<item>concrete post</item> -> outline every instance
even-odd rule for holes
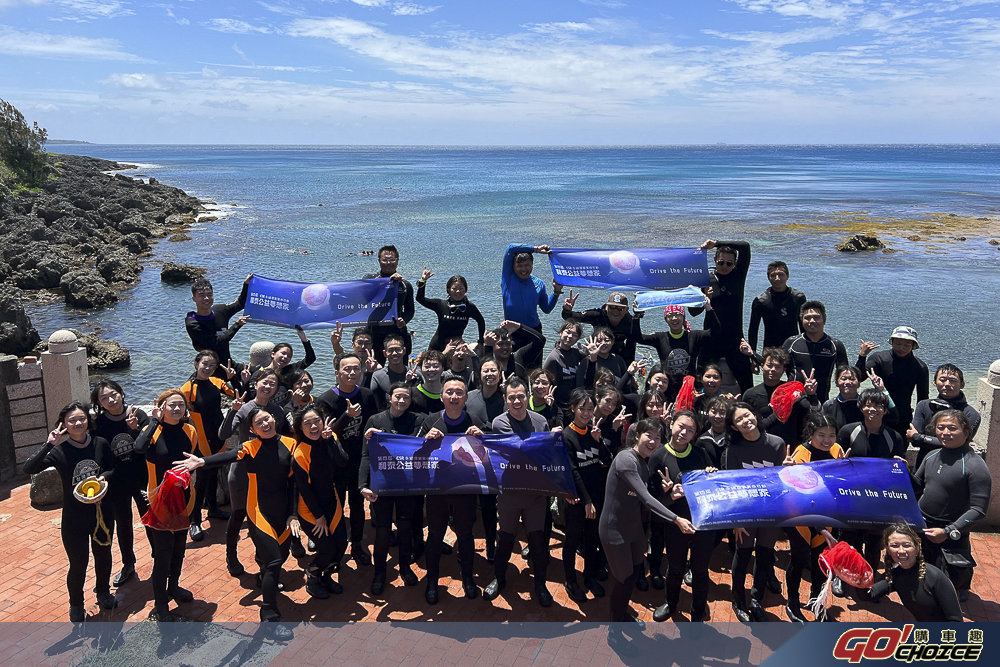
[[[975,440],[977,444],[985,448],[984,458],[990,471],[993,482],[991,500],[983,526],[1000,526],[1000,359],[992,363],[986,376],[978,381],[976,401],[973,405],[980,413],[982,421]]]
[[[18,361],[16,356],[6,355],[0,355],[0,479],[4,479],[13,474],[16,463],[14,435],[12,424],[12,416],[10,408],[10,398],[8,394],[8,386],[19,384]]]
[[[88,401],[90,392],[86,350],[79,348],[76,336],[71,331],[60,330],[53,333],[48,340],[49,344],[48,351],[42,353],[41,358],[45,402],[46,420],[48,425],[54,424],[61,409],[74,400]]]

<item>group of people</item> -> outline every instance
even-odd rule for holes
[[[980,417],[965,398],[963,372],[952,363],[937,367],[932,381],[913,328],[900,325],[889,335],[890,350],[864,340],[853,364],[842,342],[826,333],[825,306],[788,286],[789,268],[778,260],[766,266],[770,287],[752,302],[749,332],[743,326],[744,295],[751,254],[749,243],[708,241],[701,248],[714,251],[714,271],[702,305],[687,312],[705,315],[705,329],[692,329],[683,307],[664,309],[665,331],[652,332],[624,293],[613,292],[602,307],[577,312],[573,290],[563,300],[556,342],[548,351],[539,312],[554,311],[564,290],[533,275],[533,255],[550,253],[548,246],[510,246],[502,262],[503,321],[492,330],[468,296],[469,284],[458,274],[446,281],[446,299],[426,296],[433,273],[425,268],[414,288],[398,271],[399,253],[392,245],[378,250],[379,276],[398,282],[398,319],[353,330],[349,350],[340,325],[331,333],[336,386],[318,394],[308,368],[318,358],[302,328],[296,328],[305,356],[293,363],[293,345],[278,343],[263,364],[236,363],[229,345],[242,326],[249,276],[236,302],[216,305],[210,281],[196,280],[186,327],[196,353],[190,379],[159,395],[149,416],[129,403],[117,382],[103,378],[94,385],[90,402],[66,405],[46,443],[23,467],[30,474],[55,465],[64,479],[63,541],[67,554],[71,621],[85,618],[83,587],[91,551],[95,558],[97,602],[108,609],[116,602],[109,590],[136,576],[131,507],[148,512],[147,494],[160,486],[168,472],[193,474],[193,483],[184,492],[188,530],[145,529],[152,549],[155,612],[161,622],[174,618],[169,605],[194,599],[180,584],[186,541],[205,539],[204,517],[226,523],[226,567],[233,577],[246,573],[236,551],[245,521],[254,545],[263,621],[278,640],[293,634],[280,620],[280,572],[290,554],[306,562],[307,592],[318,599],[343,592],[341,564],[348,553],[362,571],[371,565],[371,594],[380,598],[387,588],[389,547],[396,547],[399,576],[406,587],[419,585],[411,565],[424,558],[426,604],[438,603],[441,556],[452,551],[444,535],[454,530],[465,597],[496,599],[507,586],[508,566],[523,524],[536,601],[545,608],[553,604],[547,573],[554,529],[561,531],[562,584],[573,601],[607,597],[612,622],[637,622],[628,609],[633,588],[666,590],[653,619],[680,618],[681,586],[691,586],[691,621],[708,619],[709,561],[724,541],[732,555],[732,607],[739,621],[764,621],[764,595],[785,593],[789,620],[807,622],[799,586],[808,568],[813,598],[825,582],[817,559],[830,538],[825,526],[696,531],[681,480],[684,472],[762,468],[849,457],[905,458],[908,444],[920,449],[910,477],[928,528],[919,531],[886,517],[886,525],[839,532],[878,573],[872,590],[855,590],[838,580],[833,592],[867,601],[895,591],[918,621],[961,621],[974,565],[968,533],[987,509],[991,488],[987,465],[970,447]],[[372,491],[368,444],[375,432],[414,436],[433,446],[446,434],[530,433],[560,432],[572,467],[575,495],[558,499],[527,493],[387,496]],[[416,302],[436,313],[438,324],[426,346],[416,344],[409,328]],[[802,382],[802,392],[784,421],[770,404],[775,390],[790,378]],[[481,520],[492,580],[482,589],[476,584],[473,530]],[[72,493],[81,479],[107,480],[110,491],[100,503],[81,503]],[[775,573],[775,545],[784,535],[791,549],[783,585]],[[111,580],[111,534],[117,525],[123,569]],[[694,405],[674,405],[687,375],[696,380]],[[220,508],[218,470],[227,464],[229,511]],[[375,530],[371,552],[365,544],[366,506]],[[638,344],[654,348],[659,362],[635,356]],[[612,631],[608,640],[627,652],[625,637]],[[740,387],[727,393],[727,376]],[[745,588],[752,560],[752,588]]]

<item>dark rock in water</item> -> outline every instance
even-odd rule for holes
[[[962,236],[957,236],[959,237],[954,237],[954,240],[959,241],[966,241],[967,239],[966,237]]]
[[[991,239],[988,243],[991,245],[996,246],[1000,246],[1000,240],[996,239]]]
[[[180,284],[193,282],[197,278],[205,274],[207,269],[201,268],[189,265],[181,265],[171,262],[166,262],[161,269],[161,282]]]
[[[60,285],[68,305],[86,308],[98,308],[112,305],[118,301],[117,293],[110,287],[102,275],[93,269],[78,269],[65,274],[60,281]]]
[[[0,284],[0,353],[22,356],[30,353],[32,349],[39,341],[39,334],[33,326],[24,308],[24,299],[21,290],[10,285]]]
[[[200,219],[200,222],[214,222],[218,220],[218,218],[214,216],[205,216]]]
[[[74,266],[74,262],[70,257],[68,252],[58,248],[48,248],[44,245],[38,246],[34,245],[26,248],[18,255],[13,256],[8,260],[12,270],[12,282],[21,289],[32,290],[54,288],[58,287],[62,276]]]
[[[128,368],[130,364],[130,353],[128,349],[122,347],[117,341],[101,339],[99,335],[92,333],[85,334],[78,330],[72,328],[68,330],[76,335],[80,349],[85,349],[88,359],[88,368],[96,370],[106,370]],[[48,341],[42,341],[34,347],[34,354],[40,354],[48,349]]]
[[[857,234],[848,238],[842,243],[835,246],[835,249],[842,252],[854,252],[874,250],[886,247],[875,235],[869,235]]]
[[[142,267],[133,254],[124,249],[112,251],[98,259],[96,267],[100,274],[108,283],[119,282],[130,284],[137,280]]]
[[[908,240],[916,242],[916,241],[920,241],[922,240],[920,236],[918,235],[912,235],[907,237]]]
[[[191,237],[185,234],[174,234],[167,239],[168,242],[182,242],[191,240]]]

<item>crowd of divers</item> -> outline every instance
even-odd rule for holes
[[[419,585],[411,565],[424,557],[426,604],[439,602],[439,560],[452,549],[444,540],[449,525],[455,534],[464,592],[470,600],[481,594],[474,578],[474,523],[480,519],[494,576],[481,595],[493,601],[507,585],[508,564],[523,523],[536,601],[545,608],[554,603],[546,578],[554,527],[561,534],[562,586],[573,601],[608,597],[610,622],[640,623],[628,610],[632,588],[666,590],[653,619],[707,620],[710,557],[725,541],[732,556],[732,607],[739,621],[765,621],[764,596],[786,594],[788,619],[805,623],[812,614],[799,592],[806,569],[813,599],[826,581],[816,558],[828,543],[822,526],[695,531],[681,481],[682,473],[790,465],[848,457],[903,458],[909,444],[919,449],[910,476],[927,528],[918,531],[904,523],[835,531],[860,552],[877,573],[874,588],[862,591],[835,580],[834,593],[863,601],[895,593],[917,621],[961,621],[974,570],[969,531],[989,506],[990,476],[983,459],[969,447],[980,417],[965,399],[962,370],[944,363],[932,375],[917,355],[917,330],[897,326],[886,349],[865,340],[853,364],[843,343],[825,332],[826,308],[787,285],[790,269],[780,260],[767,265],[770,288],[753,299],[748,333],[743,328],[744,290],[752,250],[747,242],[705,242],[716,264],[703,306],[705,329],[693,331],[681,306],[665,308],[666,331],[652,332],[623,293],[612,293],[602,307],[577,312],[572,289],[563,300],[557,343],[548,352],[538,311],[552,312],[564,290],[532,275],[534,253],[549,253],[549,247],[512,245],[503,259],[504,322],[489,331],[460,274],[447,280],[445,299],[425,295],[432,273],[425,268],[415,288],[397,272],[399,253],[392,245],[379,250],[380,271],[364,278],[391,277],[399,283],[399,320],[354,330],[349,351],[340,325],[331,334],[337,385],[316,396],[308,367],[318,358],[301,327],[296,329],[306,355],[293,363],[293,345],[281,342],[259,364],[235,362],[228,345],[248,318],[232,320],[245,306],[249,277],[235,303],[215,305],[211,282],[201,277],[191,287],[196,308],[185,320],[195,351],[194,372],[183,385],[160,393],[149,415],[129,404],[121,387],[109,378],[95,382],[90,401],[67,404],[46,443],[23,467],[30,474],[54,465],[63,480],[64,500],[61,534],[69,562],[67,581],[72,622],[85,620],[84,587],[90,552],[94,556],[97,602],[107,610],[116,604],[111,589],[134,577],[133,506],[145,515],[148,495],[171,469],[195,473],[186,494],[189,530],[145,530],[152,550],[155,615],[161,622],[174,619],[169,602],[189,603],[194,594],[180,585],[186,540],[204,540],[203,514],[226,524],[226,568],[234,578],[246,574],[236,550],[245,520],[255,548],[261,619],[275,639],[288,640],[293,631],[280,623],[279,574],[290,553],[305,565],[309,595],[322,599],[344,591],[335,574],[371,572],[371,594],[378,599],[385,592],[389,546],[397,548],[399,576],[407,587]],[[576,497],[552,498],[523,492],[492,495],[377,496],[370,488],[368,440],[377,431],[437,440],[444,434],[522,434],[561,431],[576,484]],[[408,325],[417,302],[437,314],[438,325],[426,349],[414,348]],[[775,388],[793,378],[805,389],[782,422],[769,403]],[[75,485],[91,476],[108,481],[109,491],[99,504],[87,504],[73,497]],[[696,377],[698,393],[692,410],[675,409],[674,401],[686,375]],[[783,583],[775,575],[775,543],[785,537],[791,552]],[[218,475],[228,463],[228,512],[219,507]],[[115,525],[123,568],[112,580],[111,534]],[[372,552],[363,544],[366,502],[374,529]],[[638,344],[655,348],[660,363],[635,355]],[[691,587],[691,608],[679,608],[682,584]],[[611,630],[608,641],[625,651],[624,636]],[[740,389],[723,387],[726,368]],[[357,570],[341,567],[349,548]],[[226,451],[225,442],[235,433],[239,447]],[[749,596],[745,584],[752,557],[754,565]]]

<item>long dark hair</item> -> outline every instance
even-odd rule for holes
[[[930,592],[926,580],[926,564],[923,554],[921,538],[911,526],[904,522],[897,522],[885,528],[882,535],[881,546],[884,553],[883,558],[886,579],[891,589],[892,581],[892,571],[895,564],[889,552],[888,545],[891,535],[897,533],[905,536],[911,540],[916,550],[916,564],[918,568],[918,578],[925,591]]]
[[[97,380],[92,389],[90,399],[91,404],[96,415],[104,414],[105,410],[101,404],[99,398],[103,389],[110,389],[121,395],[122,399],[123,408],[128,408],[125,404],[125,393],[120,384],[114,380],[104,377],[102,377]]]

